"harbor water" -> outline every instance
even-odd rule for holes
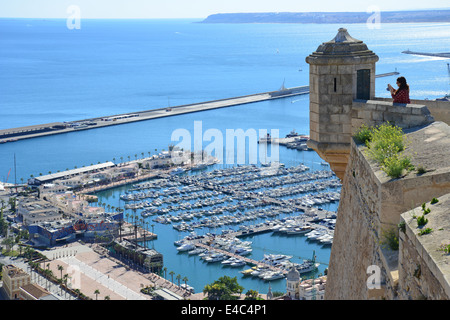
[[[68,30],[64,19],[0,19],[0,129],[47,123],[69,121],[212,100],[275,90],[282,86],[291,87],[309,84],[309,69],[304,59],[322,43],[332,39],[341,25],[328,24],[200,24],[195,20],[82,20],[81,30]],[[283,137],[294,129],[299,133],[309,134],[309,95],[305,95],[239,106],[71,133],[0,144],[0,181],[21,183],[33,176],[109,161],[120,162],[157,153],[178,141],[171,141],[172,133],[177,129],[187,129],[194,137],[194,121],[201,121],[203,130],[216,129],[225,134],[227,129],[279,130],[279,136]],[[409,81],[412,99],[435,99],[449,93],[448,59],[401,54],[403,50],[434,52],[446,52],[450,31],[449,24],[412,23],[408,24],[382,24],[380,29],[372,29],[363,24],[353,24],[345,26],[353,37],[363,40],[381,59],[377,64],[377,74],[397,71]],[[223,267],[219,264],[206,264],[197,257],[177,252],[174,241],[188,234],[174,229],[172,225],[153,222],[158,239],[148,244],[163,253],[166,269],[189,278],[188,283],[198,292],[222,275],[236,276],[245,288],[267,293],[268,282],[241,276],[238,269]],[[295,262],[310,258],[314,251],[320,264],[318,273],[323,272],[329,260],[330,246],[325,247],[302,236],[275,235],[270,232],[242,239],[252,241],[252,257],[257,260],[270,253],[291,254]],[[315,152],[279,147],[279,160],[288,168],[303,163],[313,171],[329,169],[321,165],[322,161]],[[101,201],[117,207],[121,196],[130,186],[99,193]],[[387,83],[395,84],[395,77],[376,79],[376,97],[388,97]],[[285,279],[271,281],[272,291],[285,291]],[[231,168],[234,164],[216,164],[207,170]],[[323,206],[325,210],[337,211],[337,202]]]

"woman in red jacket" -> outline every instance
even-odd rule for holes
[[[403,103],[405,104],[410,103],[409,92],[409,86],[406,81],[407,80],[403,77],[399,77],[397,80],[397,84],[399,88],[396,90],[389,84],[388,83],[388,88],[391,93],[392,98],[394,99],[393,102],[396,103]]]

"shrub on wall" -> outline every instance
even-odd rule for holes
[[[367,127],[366,125],[362,125],[359,130],[355,133],[354,137],[357,142],[363,143],[367,146],[368,150],[367,152],[369,157],[380,165],[382,169],[389,177],[396,178],[400,177],[403,174],[404,170],[411,170],[413,167],[409,158],[403,155],[403,151],[405,147],[405,141],[402,129],[387,122],[379,126],[373,127]]]

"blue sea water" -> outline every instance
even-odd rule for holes
[[[68,30],[64,19],[0,19],[0,129],[61,121],[69,121],[230,97],[279,89],[284,82],[286,87],[309,85],[308,67],[304,58],[317,49],[321,43],[332,39],[342,25],[332,24],[201,24],[194,20],[81,20],[81,29]],[[209,111],[103,128],[20,141],[0,145],[0,181],[5,181],[10,170],[9,183],[15,176],[18,182],[37,175],[118,159],[164,149],[171,143],[171,133],[180,127],[193,131],[194,121],[202,121],[203,129],[216,128],[225,133],[225,129],[278,129],[282,137],[293,129],[301,133],[309,133],[308,95]],[[441,97],[449,92],[448,59],[416,56],[400,53],[405,50],[432,52],[447,52],[450,35],[450,24],[382,24],[380,29],[371,29],[365,24],[352,24],[345,26],[353,37],[364,41],[380,58],[377,67],[377,74],[396,70],[406,77],[411,87],[411,98],[430,99]],[[220,275],[233,270],[205,268],[193,258],[174,254],[173,240],[178,234],[170,227],[158,225],[155,231],[160,237],[154,244],[156,249],[164,251],[168,269],[187,276],[197,291]],[[280,249],[306,248],[304,252],[292,251],[297,256],[310,257],[312,250],[317,250],[318,259],[327,263],[330,250],[303,243],[301,238],[279,238],[268,235],[256,236],[253,240],[258,249],[254,254]],[[280,161],[289,166],[303,162],[314,170],[320,169],[320,158],[313,152],[300,152],[280,147]],[[395,84],[395,77],[376,79],[376,96],[387,97],[386,84]],[[267,283],[245,281],[245,287],[267,292]],[[119,191],[103,194],[104,201],[117,202]],[[284,281],[272,284],[273,290],[284,291]],[[14,154],[17,166],[14,172]]]

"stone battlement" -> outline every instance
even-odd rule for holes
[[[361,41],[353,38],[342,27],[334,39],[324,43],[306,59],[310,66],[310,139],[308,143],[330,166],[343,183],[328,274],[328,282],[325,299],[408,299],[415,298],[438,299],[449,299],[450,255],[435,248],[448,240],[448,219],[450,203],[450,126],[450,101],[411,100],[412,104],[394,104],[391,99],[378,98],[374,96],[375,64],[379,58]],[[407,145],[404,152],[409,156],[413,165],[422,171],[414,170],[397,179],[389,178],[378,164],[368,158],[365,145],[358,145],[351,136],[363,125],[376,126],[387,122],[402,128],[406,135]],[[429,203],[434,196],[442,201],[429,214],[431,233],[420,235],[417,226],[417,216],[412,217],[410,210],[419,211],[421,203]],[[368,285],[369,270],[372,266],[376,268],[380,286],[375,289]],[[387,243],[395,243],[398,238],[398,248],[394,248]],[[399,224],[403,224],[402,230],[399,235]]]

